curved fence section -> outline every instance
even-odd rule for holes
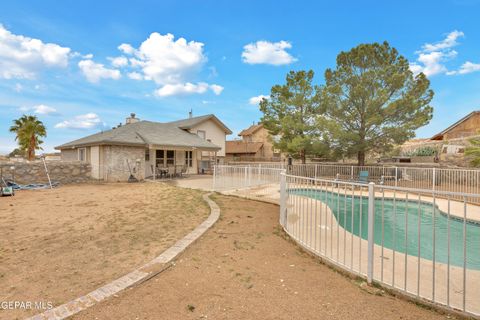
[[[478,194],[383,185],[372,182],[314,178],[289,174],[284,169],[241,166],[220,166],[215,169],[215,190],[231,194],[280,204],[280,223],[288,234],[306,249],[346,271],[418,299],[435,303],[473,315],[480,316],[480,259],[480,206],[476,205],[480,200]]]

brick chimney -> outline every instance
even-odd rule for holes
[[[135,113],[131,113],[130,115],[131,116],[126,118],[126,124],[128,124],[135,123],[140,121],[140,119],[136,118],[136,117]]]

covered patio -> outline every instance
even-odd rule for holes
[[[145,177],[152,179],[159,179],[181,177],[190,174],[205,174],[210,173],[213,169],[213,165],[217,163],[217,149],[193,147],[153,146],[145,150]]]

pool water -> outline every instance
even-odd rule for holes
[[[464,263],[463,231],[464,223],[462,219],[452,218],[448,219],[447,215],[431,204],[413,199],[407,201],[402,199],[383,199],[376,198],[374,203],[375,207],[374,241],[378,245],[382,245],[382,206],[383,208],[383,243],[384,247],[414,256],[418,256],[418,242],[420,242],[420,256],[425,259],[433,260],[434,254],[433,241],[435,237],[435,261],[448,264],[448,227],[450,223],[450,265],[463,267]],[[291,189],[289,193],[308,197],[322,201],[328,205],[339,224],[348,231],[367,240],[368,236],[368,198],[341,194],[333,192],[319,190]],[[480,270],[480,225],[466,221],[466,265],[468,269]],[[420,218],[420,238],[418,226]],[[352,226],[352,214],[353,216],[353,229]]]

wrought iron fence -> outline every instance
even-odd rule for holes
[[[412,297],[462,311],[470,315],[480,315],[480,263],[480,217],[479,194],[393,186],[373,182],[367,183],[336,179],[314,178],[287,173],[285,169],[258,167],[220,166],[215,169],[215,189],[226,193],[278,203],[280,207],[280,223],[286,232],[301,245],[314,254],[347,271],[389,288],[400,291]]]
[[[343,181],[354,182],[359,181],[360,177],[363,175],[365,181],[388,186],[402,187],[420,189],[442,191],[448,191],[458,193],[480,193],[480,170],[472,169],[442,168],[429,167],[427,168],[416,167],[388,166],[357,166],[334,164],[296,164],[289,166],[282,163],[253,163],[249,164],[241,164],[242,167],[249,166],[259,168],[285,169],[288,174],[312,178],[334,179]],[[480,204],[480,199],[473,199],[470,201],[478,201]],[[459,196],[457,199],[462,200]]]

